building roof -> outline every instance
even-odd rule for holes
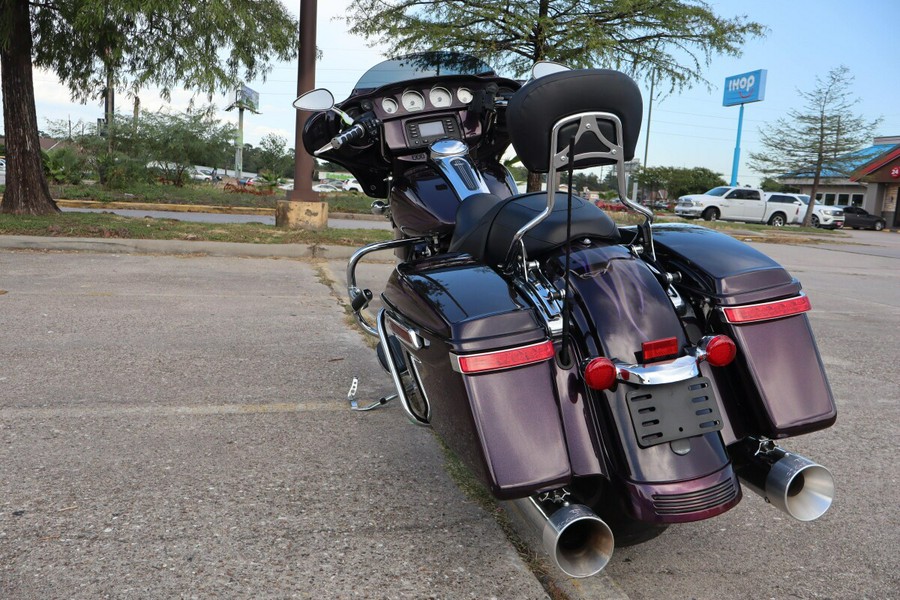
[[[856,168],[850,178],[853,181],[858,181],[863,178],[874,173],[879,169],[899,158],[900,158],[900,144],[891,145],[888,150],[876,156],[871,160],[863,164]]]
[[[824,165],[821,174],[821,178],[847,178],[849,173],[855,173],[851,180],[857,181],[856,172],[870,163],[877,162],[879,158],[893,150],[900,148],[900,144],[888,143],[880,143],[840,156],[837,161],[844,167],[839,169],[836,165]],[[813,179],[815,174],[811,171],[806,172],[797,172],[785,174],[779,178],[802,179]]]

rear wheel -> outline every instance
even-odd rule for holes
[[[702,216],[704,220],[709,221],[715,221],[719,219],[720,213],[718,209],[713,207],[710,207],[703,211]]]
[[[769,219],[768,225],[776,227],[783,227],[786,223],[786,219],[784,213],[776,213]]]

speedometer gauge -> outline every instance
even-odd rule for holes
[[[457,90],[457,96],[458,100],[464,104],[469,104],[473,99],[473,95],[471,91],[466,88],[462,87]]]
[[[398,104],[394,99],[390,98],[383,98],[381,104],[381,106],[385,113],[389,114],[393,114],[397,112],[398,108]]]
[[[402,106],[409,112],[414,112],[423,110],[425,106],[425,102],[424,98],[420,93],[413,91],[405,91],[402,96]]]
[[[429,93],[429,99],[432,105],[436,107],[449,107],[452,103],[452,96],[449,91],[442,87],[433,87]]]

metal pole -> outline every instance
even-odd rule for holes
[[[243,139],[243,131],[244,111],[244,107],[239,107],[239,119],[235,158],[235,178],[239,181],[242,176],[243,163],[242,159],[243,147],[244,144]]]
[[[317,15],[317,0],[300,0],[298,79],[297,90],[298,96],[315,88],[316,23]],[[306,111],[296,111],[295,150],[295,166],[294,189],[289,195],[289,200],[310,201],[319,201],[319,194],[312,191],[312,175],[315,165],[313,157],[304,150],[302,140],[302,132],[310,113]]]
[[[744,111],[744,103],[740,104],[739,119],[737,133],[736,146],[735,146],[733,163],[731,180],[730,185],[735,187],[737,184],[737,176],[739,167],[740,153],[740,144]]]

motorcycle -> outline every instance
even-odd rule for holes
[[[811,305],[798,280],[770,258],[732,237],[695,225],[653,223],[653,212],[627,198],[625,164],[633,157],[642,117],[641,91],[626,74],[606,69],[569,70],[559,65],[538,63],[526,83],[499,76],[480,60],[457,52],[422,53],[385,61],[366,72],[346,100],[336,105],[330,92],[319,88],[296,99],[295,108],[313,111],[302,133],[306,151],[346,167],[373,199],[372,211],[391,220],[395,239],[361,247],[347,263],[348,299],[361,328],[378,339],[376,354],[396,393],[365,406],[357,403],[355,379],[349,397],[354,410],[370,410],[396,398],[412,423],[433,428],[494,496],[519,510],[542,534],[544,548],[563,573],[585,578],[602,570],[617,545],[640,543],[658,535],[669,525],[716,517],[739,504],[745,486],[797,520],[814,521],[833,503],[834,480],[827,468],[776,445],[777,440],[827,428],[837,420],[834,401],[807,315]],[[573,169],[612,165],[617,176],[619,201],[640,217],[638,225],[618,226],[601,208],[571,193]],[[357,286],[356,270],[363,256],[391,248],[398,260],[381,296],[382,308],[374,318],[366,312],[374,294]],[[500,159],[510,145],[528,171],[546,174],[546,191],[522,194]],[[560,179],[568,178],[568,192],[557,191]]]

